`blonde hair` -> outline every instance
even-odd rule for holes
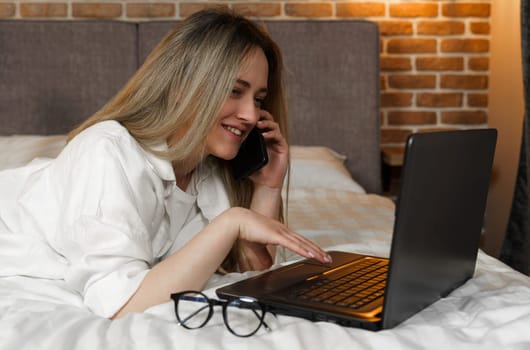
[[[144,63],[123,88],[102,108],[69,134],[69,140],[85,129],[101,121],[114,120],[120,122],[139,143],[145,149],[160,157],[173,161],[182,161],[192,153],[203,149],[205,141],[233,87],[241,64],[251,51],[257,48],[262,49],[267,59],[269,71],[268,82],[268,92],[263,107],[272,114],[282,133],[288,139],[287,111],[283,83],[283,63],[279,48],[262,27],[229,10],[211,9],[197,12],[174,27],[153,50]],[[231,178],[227,161],[217,159],[232,206],[249,207],[254,187],[249,179],[237,182]],[[171,144],[167,151],[157,151],[152,147],[167,140],[179,130],[187,130],[180,140]],[[235,265],[235,250],[222,266],[230,271]]]

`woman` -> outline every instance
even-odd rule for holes
[[[135,75],[109,103],[69,135],[69,143],[56,159],[0,173],[0,190],[8,195],[0,209],[0,246],[11,252],[18,249],[32,261],[25,260],[20,256],[3,258],[0,275],[18,274],[64,280],[68,287],[79,292],[88,308],[101,316],[115,318],[170,300],[170,294],[182,290],[200,290],[217,269],[264,269],[273,264],[269,246],[281,245],[303,256],[323,262],[331,261],[328,254],[281,223],[281,189],[288,166],[288,144],[286,138],[286,115],[282,84],[282,63],[278,48],[264,32],[248,20],[227,12],[211,10],[197,13],[181,23],[162,40]],[[237,182],[231,179],[228,162],[236,156],[242,142],[255,125],[264,134],[270,162],[247,180]]]

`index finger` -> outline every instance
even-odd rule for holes
[[[274,121],[274,118],[271,113],[270,114],[267,110],[261,109],[259,113],[260,115],[260,119],[258,120],[267,120]]]

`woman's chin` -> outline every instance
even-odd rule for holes
[[[218,153],[214,153],[213,155],[218,158],[229,161],[235,158],[237,154],[237,152],[216,152]]]

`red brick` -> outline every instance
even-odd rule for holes
[[[417,57],[416,60],[416,69],[419,70],[447,71],[460,71],[464,69],[464,57]]]
[[[386,81],[385,76],[380,76],[380,91],[382,91],[386,90]]]
[[[490,24],[487,22],[472,22],[471,24],[470,22],[470,27],[471,33],[475,34],[479,34],[486,35],[490,34]]]
[[[488,75],[442,75],[440,84],[441,88],[456,89],[488,89]]]
[[[461,110],[457,111],[450,111],[442,112],[442,123],[449,124],[470,124],[468,125],[485,124],[487,121],[487,113],[484,111],[468,111]]]
[[[456,35],[465,33],[465,23],[460,21],[422,21],[418,23],[417,30],[418,34],[429,35]]]
[[[296,17],[314,18],[321,17],[330,17],[333,13],[332,3],[286,3],[284,6],[285,13],[287,16]]]
[[[390,75],[388,78],[388,84],[390,88],[403,89],[419,89],[436,88],[436,79],[435,75],[423,75],[415,74],[413,75]]]
[[[381,21],[378,22],[380,34],[384,36],[399,35],[413,35],[413,27],[411,22],[405,21]]]
[[[14,3],[0,3],[0,18],[5,18],[14,17],[16,12],[16,8]]]
[[[468,94],[467,99],[468,106],[473,107],[487,107],[488,105],[488,94],[475,93],[472,93]]]
[[[384,144],[387,143],[401,143],[406,142],[407,139],[410,134],[412,134],[412,130],[408,129],[390,129],[386,128],[381,130],[381,138],[380,142]]]
[[[406,57],[392,57],[384,56],[386,57],[381,57],[380,62],[380,69],[383,71],[404,71],[411,70],[412,66],[410,58]]]
[[[228,9],[228,5],[223,3],[210,2],[208,3],[190,3],[182,2],[184,3],[179,3],[179,14],[181,18],[185,18],[191,15],[196,12],[209,8],[213,8]]]
[[[254,17],[273,17],[281,15],[281,3],[238,3],[232,5],[232,8],[239,13],[245,16]]]
[[[121,16],[122,12],[122,5],[119,3],[72,3],[72,13],[74,17],[93,18],[116,18]]]
[[[126,3],[126,12],[128,17],[149,18],[171,17],[175,17],[175,5],[168,3]]]
[[[442,12],[443,16],[454,17],[490,17],[490,4],[480,3],[461,3],[457,4],[451,3],[442,4]]]
[[[335,3],[336,11],[336,17],[379,17],[385,15],[385,3]]]
[[[487,71],[489,68],[489,58],[487,57],[471,57],[468,62],[468,65],[469,69],[476,71]]]
[[[489,52],[489,40],[485,39],[443,39],[441,46],[441,52],[449,52],[478,53]]]
[[[436,112],[418,111],[393,111],[388,113],[388,123],[391,125],[423,125],[436,124]]]
[[[44,18],[49,17],[66,17],[67,13],[67,4],[63,3],[20,3],[20,12],[22,17]]]
[[[436,53],[436,39],[389,39],[387,46],[387,52],[390,53]]]
[[[421,93],[417,95],[417,99],[416,103],[418,107],[458,107],[462,106],[463,97],[462,93]]]
[[[401,4],[390,4],[390,16],[395,17],[436,17],[438,14],[438,4],[434,3],[410,3],[408,4],[405,3]]]
[[[412,105],[412,100],[413,94],[409,93],[381,93],[381,107],[407,107]]]
[[[450,131],[461,130],[461,128],[451,127],[434,127],[432,128],[423,128],[418,130],[417,132],[420,133],[428,133],[437,132]]]

